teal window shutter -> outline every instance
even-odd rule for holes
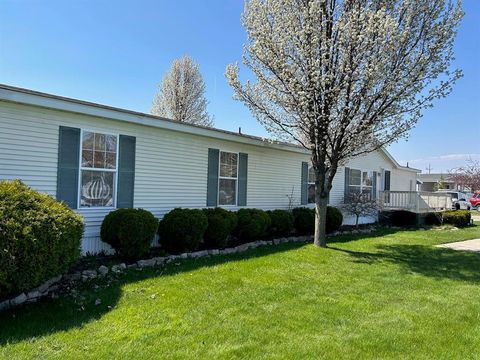
[[[208,159],[207,190],[207,198],[206,205],[210,207],[217,206],[218,202],[218,187],[219,165],[219,149],[208,148]]]
[[[60,126],[59,131],[58,157],[57,174],[57,183],[56,196],[57,200],[64,201],[71,209],[76,209],[78,205],[78,192],[79,162],[80,140],[81,129],[75,128]]]
[[[373,171],[372,180],[372,199],[376,199],[377,197],[377,172],[375,171]]]
[[[134,193],[135,171],[136,145],[136,138],[131,136],[121,135],[119,137],[118,171],[117,190],[117,208],[133,208],[134,204]]]
[[[389,191],[390,190],[390,186],[391,172],[387,170],[386,170],[384,174],[384,189],[385,191]]]
[[[247,188],[248,166],[248,154],[244,153],[239,153],[238,176],[238,206],[247,206]]]
[[[308,162],[302,162],[301,177],[301,204],[303,205],[307,205],[308,201]]]
[[[350,189],[349,184],[350,172],[350,168],[346,167],[344,169],[344,202],[343,200],[344,204],[348,199]]]

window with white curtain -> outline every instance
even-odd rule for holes
[[[115,192],[117,173],[118,137],[113,135],[82,130],[81,141],[80,184],[79,194],[80,198],[80,208],[106,207],[115,207]]]

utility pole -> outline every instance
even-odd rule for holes
[[[426,169],[428,172],[428,174],[430,174],[432,169],[430,163]]]

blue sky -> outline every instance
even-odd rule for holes
[[[232,91],[226,83],[224,75],[226,64],[241,61],[242,45],[247,38],[239,20],[244,5],[242,0],[170,1],[74,1],[0,0],[0,83],[52,93],[149,113],[157,86],[172,60],[185,54],[191,55],[200,65],[206,83],[210,114],[214,114],[217,127],[235,131],[241,126],[243,132],[261,136],[269,136],[241,103],[232,100]],[[426,111],[407,142],[402,141],[388,148],[397,160],[423,169],[430,163],[434,172],[443,171],[462,164],[469,156],[480,159],[480,118],[478,107],[480,100],[480,0],[464,0],[466,14],[457,37],[455,66],[463,69],[464,75],[448,98],[438,101],[433,109]]]

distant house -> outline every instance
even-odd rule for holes
[[[99,231],[104,216],[113,209],[125,207],[137,207],[149,210],[159,218],[175,207],[199,208],[220,206],[232,210],[247,207],[266,209],[286,209],[289,205],[288,195],[293,194],[294,206],[313,206],[313,181],[308,152],[299,146],[221,130],[190,125],[146,114],[4,85],[0,85],[0,179],[21,179],[30,186],[63,201],[85,218],[86,226],[82,246],[83,253],[110,249],[100,240]],[[332,206],[339,206],[349,191],[370,192],[375,198],[384,190],[411,192],[415,190],[417,170],[399,165],[386,150],[380,150],[367,155],[351,159],[345,166],[340,168],[335,178],[329,201]],[[353,218],[346,217],[345,223],[353,223]],[[365,222],[373,219],[361,219]]]
[[[449,174],[437,173],[432,173],[428,174],[419,174],[418,177],[420,185],[419,190],[422,191],[426,191],[430,192],[432,191],[436,191],[441,188],[442,189],[446,189],[461,190],[459,185],[455,183],[454,180],[449,178]]]

